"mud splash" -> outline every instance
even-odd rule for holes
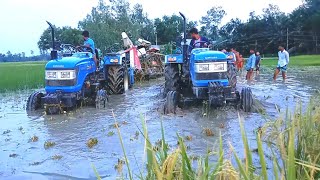
[[[220,130],[224,140],[232,143],[240,155],[243,153],[240,131],[238,123],[238,111],[232,107],[227,107],[216,109],[211,109],[204,117],[202,107],[192,107],[179,111],[177,115],[163,116],[160,111],[162,102],[160,94],[162,88],[163,80],[159,79],[152,82],[135,85],[134,89],[123,95],[112,96],[109,103],[105,109],[98,109],[87,107],[59,116],[45,116],[43,112],[39,112],[32,114],[26,114],[25,109],[26,100],[31,91],[22,91],[0,94],[0,179],[23,179],[31,177],[38,179],[96,179],[92,166],[93,164],[101,176],[106,179],[114,179],[122,174],[126,175],[126,168],[122,168],[121,172],[115,167],[123,157],[118,137],[115,133],[115,124],[120,127],[130,164],[136,172],[144,169],[144,140],[141,134],[141,115],[145,117],[151,139],[154,144],[161,138],[160,123],[162,119],[167,142],[172,149],[177,146],[176,132],[186,139],[188,150],[196,157],[216,147]],[[260,79],[250,85],[256,98],[263,105],[267,117],[274,118],[279,116],[279,112],[283,113],[286,107],[294,108],[298,102],[307,103],[314,92],[319,89],[320,73],[319,68],[310,68],[305,70],[301,69],[291,69],[289,73],[288,82],[284,84],[280,82],[272,84],[272,70],[266,69],[260,74]],[[250,139],[254,139],[254,131],[265,123],[268,119],[258,113],[248,114],[240,111],[240,115],[244,118],[244,124]],[[89,139],[96,139],[98,143],[88,149],[87,143]],[[43,145],[47,142],[53,142],[56,144],[47,148]],[[246,86],[245,82],[240,80],[239,87]],[[112,112],[116,115],[117,125],[113,117]],[[254,150],[255,143],[250,143]],[[212,161],[216,157],[211,157]]]

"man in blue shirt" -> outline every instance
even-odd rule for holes
[[[82,32],[83,37],[84,41],[84,42],[83,46],[91,49],[92,50],[93,58],[98,68],[97,59],[97,58],[95,54],[95,46],[94,41],[90,38],[89,37],[89,32],[86,30]]]
[[[202,36],[199,35],[197,28],[193,28],[188,32],[191,34],[192,40],[190,42],[189,49],[189,53],[195,48],[199,48],[208,47],[209,43],[209,41],[206,37]]]
[[[226,52],[227,51],[226,55],[227,53],[227,56],[228,60],[232,61],[234,64],[236,60],[236,56],[235,55],[230,48],[227,48]]]
[[[251,49],[250,52],[251,56],[248,59],[245,67],[246,71],[247,69],[246,80],[250,81],[252,77],[253,71],[254,67],[255,69],[256,61],[255,50]]]

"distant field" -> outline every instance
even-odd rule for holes
[[[320,66],[320,55],[303,55],[301,56],[294,56],[290,57],[289,67],[290,66]],[[278,61],[278,59],[276,58],[265,58],[261,63],[262,66],[276,66]]]
[[[0,63],[0,91],[10,90],[14,90],[30,88],[36,88],[44,85],[44,71],[46,62],[42,61],[40,62],[26,62],[4,63]]]
[[[40,62],[26,62],[4,63],[0,63],[0,91],[11,90],[42,87],[44,86],[44,72],[46,61],[42,61]],[[290,57],[290,61],[289,66],[320,66],[320,55],[304,55],[302,56],[296,56]],[[277,58],[265,58],[262,62],[262,66],[273,67],[277,65]]]

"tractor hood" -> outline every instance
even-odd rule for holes
[[[68,57],[64,57],[60,59],[52,60],[47,63],[45,69],[72,69],[76,68],[77,65],[84,62],[93,61],[92,56],[92,55],[90,56],[86,55],[88,56],[73,55],[75,56]]]
[[[212,51],[208,50],[206,51],[202,51],[196,52],[198,51],[193,52],[194,60],[199,61],[220,61],[225,60],[225,61],[227,60],[227,56],[223,52],[217,51]]]

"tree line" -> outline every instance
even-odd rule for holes
[[[32,49],[30,53],[32,55],[27,57],[25,52],[18,53],[14,53],[14,54],[9,51],[6,53],[5,54],[1,53],[0,54],[0,62],[15,62],[32,61],[41,61],[46,60],[50,58],[50,55],[45,53],[45,54],[38,55],[34,55],[34,51]]]
[[[200,34],[207,37],[214,42],[214,49],[221,49],[227,47],[235,47],[240,51],[247,52],[249,48],[254,48],[265,54],[271,54],[276,52],[279,44],[286,46],[294,53],[299,53],[308,54],[320,52],[320,0],[306,0],[303,4],[295,9],[292,13],[286,14],[280,10],[278,6],[271,4],[264,8],[262,14],[258,15],[254,12],[250,12],[248,20],[244,21],[234,18],[224,25],[221,25],[221,21],[227,15],[224,9],[219,6],[212,7],[207,12],[199,21],[188,21],[187,25],[187,29],[194,27],[199,27]],[[103,52],[108,52],[122,49],[121,32],[126,31],[132,41],[142,38],[155,44],[156,38],[158,44],[164,45],[169,43],[174,44],[180,44],[182,31],[183,22],[181,17],[176,15],[166,15],[160,18],[150,19],[141,4],[136,4],[131,8],[129,0],[109,0],[109,4],[103,0],[99,0],[98,6],[92,8],[91,12],[82,20],[78,24],[76,29],[68,27],[57,28],[57,40],[66,43],[77,44],[81,44],[81,30],[87,30],[91,32],[91,37],[95,40],[96,46],[100,48]],[[45,30],[38,43],[40,51],[47,51],[50,47],[50,38],[49,30]]]
[[[228,47],[234,47],[245,55],[249,48],[254,48],[265,54],[272,54],[277,52],[278,45],[282,44],[289,49],[291,53],[304,54],[309,54],[320,53],[320,0],[305,0],[304,3],[289,14],[280,11],[279,7],[271,4],[264,8],[262,15],[257,15],[254,11],[249,13],[249,17],[245,22],[235,17],[222,26],[221,21],[226,15],[225,10],[219,6],[215,6],[209,9],[205,15],[198,21],[188,21],[187,28],[188,30],[194,27],[199,27],[200,34],[207,37],[214,42],[213,44],[215,49],[220,49]],[[108,0],[107,4],[104,0],[99,0],[98,5],[92,8],[91,12],[82,20],[78,24],[77,28],[67,27],[55,27],[56,40],[57,44],[62,43],[78,45],[82,44],[81,30],[88,30],[96,45],[99,48],[105,53],[122,49],[121,32],[125,31],[133,41],[142,38],[155,44],[157,38],[157,43],[161,45],[169,44],[180,45],[183,22],[181,17],[177,15],[166,15],[160,18],[150,19],[141,4],[130,5],[129,0]],[[42,34],[38,42],[38,46],[42,55],[48,55],[52,43],[51,38],[50,29],[46,29]],[[0,55],[0,61],[4,58],[12,57],[14,56],[9,53]],[[14,58],[20,59],[24,56],[20,53],[15,55]]]

